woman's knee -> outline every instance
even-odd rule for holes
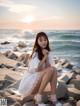
[[[53,74],[53,69],[50,65],[50,67],[48,67],[46,72],[50,74]]]
[[[57,74],[57,69],[53,66],[51,66],[52,75],[53,74]]]

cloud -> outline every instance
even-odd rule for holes
[[[32,5],[24,4],[16,4],[10,0],[0,0],[0,5],[4,7],[7,7],[8,9],[8,11],[15,13],[19,13],[28,12],[26,13],[33,12],[34,11],[36,7]]]

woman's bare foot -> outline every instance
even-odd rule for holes
[[[53,106],[55,106],[57,101],[57,99],[56,94],[52,94],[50,97],[50,101]]]
[[[36,94],[34,97],[34,101],[37,103],[41,103],[42,99],[42,96],[40,94]]]

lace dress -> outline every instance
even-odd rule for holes
[[[29,61],[28,72],[25,73],[20,83],[18,91],[20,95],[22,95],[24,97],[30,95],[34,88],[38,82],[41,76],[40,72],[37,72],[36,70],[40,61],[38,58],[38,54],[35,52],[33,55],[31,60]],[[52,60],[51,51],[48,56],[49,60],[49,62],[52,66]]]

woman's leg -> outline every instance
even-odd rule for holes
[[[51,89],[51,93],[50,100],[52,104],[55,104],[57,102],[56,91],[57,79],[57,70],[53,67],[52,66],[53,73],[50,81]]]
[[[57,70],[53,67],[52,66],[53,73],[50,81],[51,89],[51,94],[56,94],[56,90],[57,80]]]
[[[39,94],[37,97],[37,99],[36,97],[37,101],[38,99],[39,101],[38,97],[41,97],[39,96],[43,91],[46,86],[48,83],[49,82],[50,82],[51,88],[51,100],[53,104],[57,101],[56,95],[56,91],[57,79],[57,72],[55,68],[54,67],[50,67],[46,69],[46,72],[43,77],[41,83],[38,93]],[[42,100],[40,98],[40,101]]]
[[[30,96],[27,97],[27,96],[22,99],[21,102],[22,105],[26,102],[31,98],[33,99],[36,93],[37,93],[40,86],[43,75],[43,73],[40,74],[42,74],[36,86],[33,90]]]
[[[41,94],[45,88],[48,83],[49,82],[50,82],[52,74],[52,69],[53,68],[49,67],[43,70],[45,73],[42,79],[41,84],[39,88],[38,93]]]
[[[42,70],[41,74],[42,74],[38,84],[37,85],[32,92],[30,96],[31,97],[24,97],[21,101],[21,104],[25,104],[23,103],[27,102],[28,98],[32,97],[30,98],[33,98],[36,93],[37,93],[41,94],[48,83],[49,82],[50,82],[52,78],[51,79],[53,72],[52,67],[49,67],[47,68],[43,70]]]
[[[40,72],[41,76],[38,82],[38,83],[34,89],[33,88],[32,94],[36,95],[34,94],[38,93],[40,87],[42,82],[44,82],[42,80],[45,75],[46,77],[47,72],[49,76],[50,74],[50,70],[49,72],[50,68],[48,68],[50,67],[46,68]],[[46,79],[45,82],[46,84]],[[47,77],[47,79],[48,79],[48,78]]]
[[[22,105],[30,99],[28,98],[34,98],[35,94],[38,92],[40,85],[42,81],[42,79],[45,73],[46,73],[46,69],[45,71],[39,73],[42,74],[39,76],[41,76],[36,86],[33,90],[30,96],[26,97],[28,96],[24,97],[21,101],[20,99],[21,106]]]

